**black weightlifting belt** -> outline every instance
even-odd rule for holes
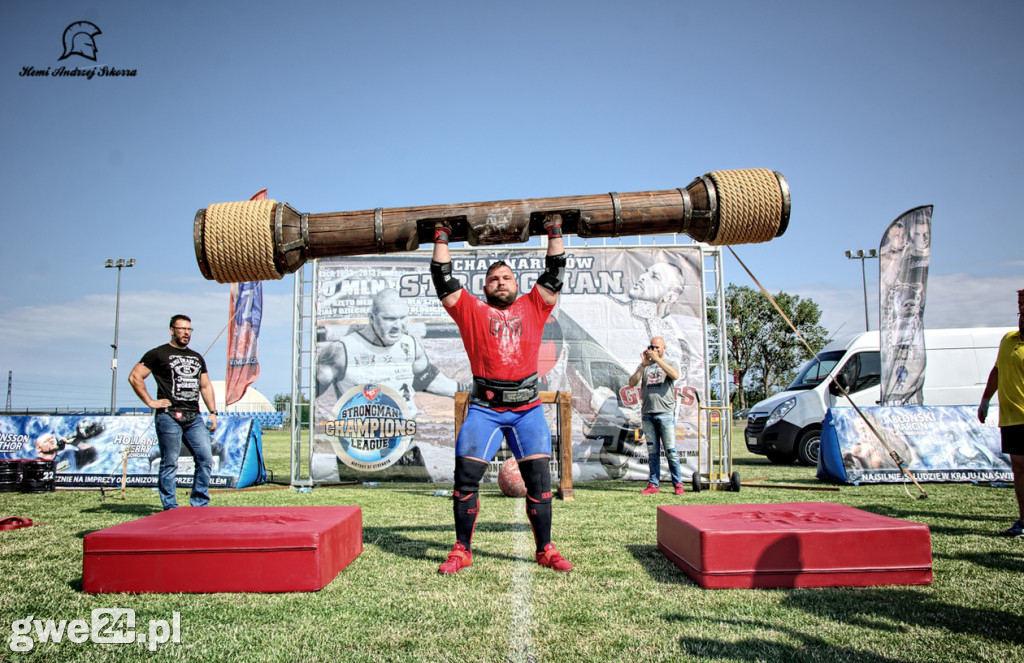
[[[494,380],[481,378],[474,376],[470,398],[471,403],[488,407],[513,407],[529,403],[535,400],[538,396],[537,382],[538,378],[537,373],[520,380]]]

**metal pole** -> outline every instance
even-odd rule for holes
[[[135,259],[133,258],[126,260],[122,258],[116,261],[107,258],[105,268],[117,268],[117,284],[115,306],[115,316],[114,341],[111,346],[113,350],[113,357],[111,365],[112,375],[110,413],[113,416],[116,412],[117,357],[118,345],[119,319],[120,286],[121,280],[121,271],[123,267],[133,267],[135,263]]]
[[[845,251],[845,256],[849,259],[861,260],[862,269],[862,282],[864,299],[865,321],[865,330],[870,331],[866,281],[866,272],[865,261],[868,259],[878,259],[878,255],[877,250],[872,249],[866,252],[863,250],[852,251],[852,250]]]
[[[863,256],[861,259],[862,267],[862,279],[864,299],[865,325],[865,330],[869,332],[869,320],[867,296],[866,281],[865,260]]]
[[[114,341],[111,347],[113,348],[112,371],[111,401],[110,406],[110,414],[114,416],[116,405],[117,363],[118,335],[119,325],[119,310],[120,288],[121,273],[122,265],[117,265],[117,284],[115,310],[115,318]]]

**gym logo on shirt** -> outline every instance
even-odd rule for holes
[[[518,316],[507,320],[493,317],[489,318],[489,330],[491,335],[500,338],[511,338],[520,337],[523,332],[522,318]]]
[[[200,394],[200,375],[202,368],[202,364],[197,358],[186,355],[170,355],[168,359],[171,373],[172,391],[172,396],[175,400],[188,402],[193,401],[198,401]]]

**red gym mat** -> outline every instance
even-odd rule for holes
[[[360,507],[181,507],[87,534],[84,538],[83,589],[89,593],[176,593],[317,591],[326,585],[362,552],[362,523]]]
[[[909,585],[929,584],[932,580],[930,533],[927,526],[871,513],[838,504],[812,502],[808,503],[660,506],[657,512],[657,533],[658,549],[702,588],[749,588]]]

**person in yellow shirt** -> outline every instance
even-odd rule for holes
[[[1009,332],[1001,340],[995,365],[990,373],[978,411],[978,419],[984,423],[987,416],[990,398],[999,390],[999,425],[1001,433],[1002,451],[1010,456],[1014,482],[1014,487],[1018,508],[1018,520],[1008,529],[999,533],[1003,536],[1024,537],[1024,290],[1018,290],[1018,330]]]

